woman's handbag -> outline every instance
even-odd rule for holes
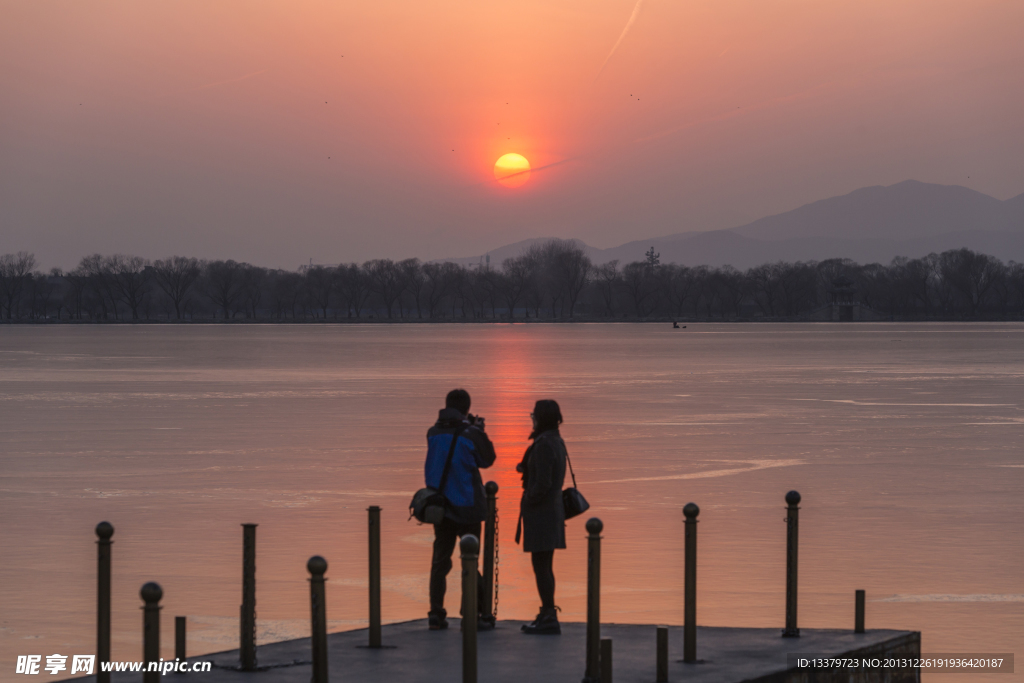
[[[589,509],[590,505],[583,495],[576,487],[576,482],[567,451],[566,452],[566,457],[573,483],[573,487],[563,490],[562,495],[564,510],[564,516],[566,520],[570,519],[581,514]]]

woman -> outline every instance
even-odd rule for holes
[[[523,494],[521,501],[520,520],[524,552],[530,552],[541,604],[540,612],[533,622],[522,627],[523,632],[530,634],[561,634],[554,597],[555,583],[553,571],[553,557],[555,549],[565,549],[565,523],[562,493],[567,457],[566,447],[558,431],[562,418],[558,404],[552,400],[541,400],[536,402],[532,416],[533,421],[532,444],[528,448],[516,471],[522,472]],[[517,528],[517,543],[520,532]]]

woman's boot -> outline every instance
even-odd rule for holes
[[[558,607],[554,607],[548,608],[542,607],[539,614],[533,622],[524,625],[520,628],[524,633],[538,635],[560,634],[561,631],[557,616]]]

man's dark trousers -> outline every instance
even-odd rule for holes
[[[460,524],[446,518],[442,523],[434,525],[435,538],[433,548],[433,554],[430,578],[430,592],[431,614],[445,615],[444,602],[447,585],[446,578],[453,566],[452,557],[458,538],[471,533],[478,538],[482,551],[483,541],[480,535],[481,531],[481,523]],[[478,569],[478,612],[484,612],[486,607],[483,603],[484,591],[483,580]],[[459,588],[459,600],[461,603],[461,584]]]

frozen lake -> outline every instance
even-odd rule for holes
[[[921,630],[923,653],[1014,652],[1024,640],[1024,324],[797,324],[671,325],[0,326],[0,458],[3,560],[0,566],[0,680],[12,679],[17,654],[94,653],[95,523],[114,523],[113,659],[140,658],[139,586],[150,579],[163,584],[165,656],[172,656],[173,615],[189,615],[190,653],[237,648],[242,522],[258,522],[257,617],[263,642],[308,634],[307,558],[318,553],[329,559],[328,615],[333,631],[363,625],[366,615],[366,506],[383,506],[383,602],[386,622],[425,617],[431,529],[407,520],[407,500],[421,484],[426,432],[450,388],[465,386],[497,447],[499,461],[483,476],[500,484],[500,619],[532,618],[538,606],[529,560],[513,543],[519,488],[516,465],[527,443],[534,399],[556,398],[566,419],[563,431],[581,488],[605,524],[602,617],[609,622],[682,624],[682,506],[691,500],[700,506],[698,622],[716,626],[783,627],[786,490],[801,493],[800,626],[853,628],[854,589],[867,589],[867,627]],[[557,600],[566,621],[585,618],[585,532],[579,519],[568,522],[569,549],[556,554]]]

